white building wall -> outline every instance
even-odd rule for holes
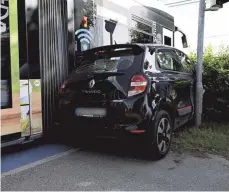
[[[113,10],[112,11],[112,7],[108,8],[106,8],[106,6],[101,6],[97,5],[97,13],[99,17],[104,18],[109,18],[118,21],[118,25],[117,25],[113,35],[115,37],[114,40],[116,40],[118,44],[119,43],[125,43],[129,42],[129,28],[128,30],[129,25],[128,21],[129,17],[128,13],[130,8],[134,6],[144,5],[150,7],[156,8],[166,12],[172,15],[172,14],[168,8],[162,3],[158,0],[104,0],[102,5],[107,1],[111,2],[121,7],[122,8],[126,9],[126,13],[120,13]],[[108,45],[110,44],[110,40],[109,33],[104,33],[103,36],[103,45]],[[102,27],[105,28],[105,22]],[[179,37],[180,39],[179,43],[180,41],[181,43],[181,37]]]

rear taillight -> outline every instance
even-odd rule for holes
[[[134,96],[142,93],[146,90],[147,84],[147,79],[142,75],[134,75],[131,80],[130,87],[128,93],[128,97]]]

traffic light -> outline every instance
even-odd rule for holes
[[[216,4],[220,7],[223,7],[223,4],[227,3],[228,1],[229,3],[229,0],[216,0]]]
[[[83,16],[81,24],[81,28],[83,28],[87,29],[88,27],[88,18],[89,17]]]
[[[211,0],[209,1],[210,5],[210,8],[214,8],[215,7],[219,8],[223,8],[223,4],[224,4],[228,2],[229,2],[229,0]]]

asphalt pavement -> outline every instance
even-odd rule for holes
[[[35,165],[23,170],[3,176],[1,186],[2,190],[27,191],[39,191],[43,190],[47,191],[54,190],[107,190],[123,190],[127,191],[140,190],[206,190],[211,191],[215,190],[220,191],[229,191],[229,161],[223,158],[217,156],[197,157],[190,155],[181,155],[171,152],[164,159],[157,161],[151,161],[140,157],[133,146],[123,147],[127,145],[114,142],[110,143],[106,141],[101,141],[88,148],[75,149],[71,152],[40,164]]]
[[[3,174],[5,173],[16,169],[27,165],[36,162],[38,162],[51,156],[59,154],[64,152],[72,148],[71,146],[61,144],[53,143],[46,143],[39,141],[33,141],[33,142],[20,145],[10,146],[12,147],[3,148],[1,152],[1,173]]]

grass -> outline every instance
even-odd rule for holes
[[[225,124],[213,123],[207,122],[209,123],[204,123],[199,127],[186,127],[186,129],[180,131],[175,133],[175,137],[173,139],[172,150],[182,153],[185,152],[198,152],[203,154],[208,153],[219,154],[225,156],[229,159],[229,124]]]

